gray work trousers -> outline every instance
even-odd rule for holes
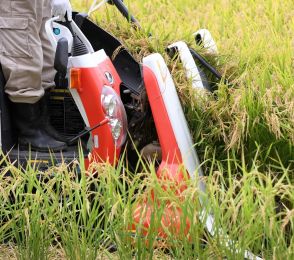
[[[55,70],[53,69],[54,57],[54,52],[48,39],[45,32],[45,23],[51,16],[51,0],[0,0],[0,61],[6,82],[5,91],[12,102],[23,103],[36,103],[44,94],[44,89],[54,86],[54,80]]]

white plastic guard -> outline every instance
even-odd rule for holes
[[[201,29],[199,30],[193,34],[196,37],[201,41],[203,46],[209,54],[217,55],[218,53],[218,49],[216,44],[209,30],[205,29]]]
[[[204,89],[205,88],[202,82],[201,76],[197,66],[191,53],[186,43],[182,41],[178,41],[178,42],[172,44],[167,47],[170,48],[176,48],[184,68],[185,68],[187,78],[192,80],[192,86],[193,88],[197,88]]]

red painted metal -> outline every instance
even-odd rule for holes
[[[79,70],[79,86],[74,88],[76,88],[84,107],[91,128],[93,127],[105,119],[105,114],[102,107],[101,100],[102,89],[106,85],[111,86],[120,97],[120,88],[121,80],[109,58],[102,63],[100,63],[97,67],[87,68],[74,68],[74,70]],[[86,163],[88,166],[91,161],[115,163],[119,157],[121,149],[116,147],[112,136],[110,125],[106,124],[93,130],[91,134],[93,139],[96,138],[96,142],[98,141],[98,147],[94,146],[89,159]],[[105,75],[106,72],[111,73],[114,79],[112,85]],[[92,140],[94,145],[95,144],[94,140]]]
[[[176,139],[163,99],[157,80],[154,74],[147,66],[143,68],[144,81],[147,93],[153,116],[159,140],[162,151],[162,161],[158,170],[157,174],[159,178],[167,178],[181,183],[184,177],[182,171],[178,172],[183,161],[181,155]]]
[[[177,196],[181,197],[181,193],[186,189],[185,180],[188,176],[183,168],[183,163],[181,155],[172,126],[164,102],[157,80],[152,70],[144,66],[143,71],[145,85],[153,116],[162,152],[162,161],[157,171],[157,176],[164,190],[168,189],[173,190]],[[130,230],[136,230],[140,225],[142,235],[146,236],[150,228],[152,215],[156,214],[156,208],[161,208],[156,197],[155,191],[152,191],[149,198],[147,198],[136,206],[133,213],[133,223]],[[181,229],[182,213],[181,209],[172,205],[169,201],[166,201],[162,215],[161,222],[161,227],[158,228],[158,237],[167,238],[166,229],[173,234],[179,234]],[[187,234],[190,227],[190,222],[186,217],[186,225],[183,231]]]

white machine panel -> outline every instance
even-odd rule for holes
[[[201,29],[199,30],[193,34],[196,38],[200,40],[203,46],[209,54],[216,55],[218,54],[218,49],[216,44],[209,30],[205,29]]]
[[[192,86],[193,88],[197,88],[204,89],[205,88],[202,81],[200,74],[200,73],[192,55],[186,43],[182,41],[179,41],[168,46],[168,48],[176,48],[184,68],[185,68],[187,78],[192,81]]]

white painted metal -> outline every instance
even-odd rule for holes
[[[108,57],[104,50],[105,49],[100,49],[102,50],[97,51],[92,54],[93,60],[95,60],[95,61],[97,65],[105,61]]]
[[[93,59],[93,55],[90,53],[79,56],[69,57],[68,64],[68,69],[73,68],[92,68],[97,66],[97,62]]]
[[[203,46],[207,51],[209,53],[214,55],[218,54],[218,49],[216,44],[209,30],[205,29],[201,29],[199,30],[193,34],[196,38],[196,36],[200,38],[202,42]]]
[[[95,67],[99,64],[106,60],[108,57],[103,49],[100,50],[94,53],[90,53],[83,55],[79,56],[69,57],[68,65],[68,69],[71,68],[88,68]]]
[[[193,88],[197,88],[204,89],[205,88],[202,81],[200,74],[200,73],[192,55],[186,43],[182,41],[178,41],[178,42],[172,44],[167,47],[170,48],[176,48],[184,68],[185,68],[187,78],[192,81],[192,86]]]

